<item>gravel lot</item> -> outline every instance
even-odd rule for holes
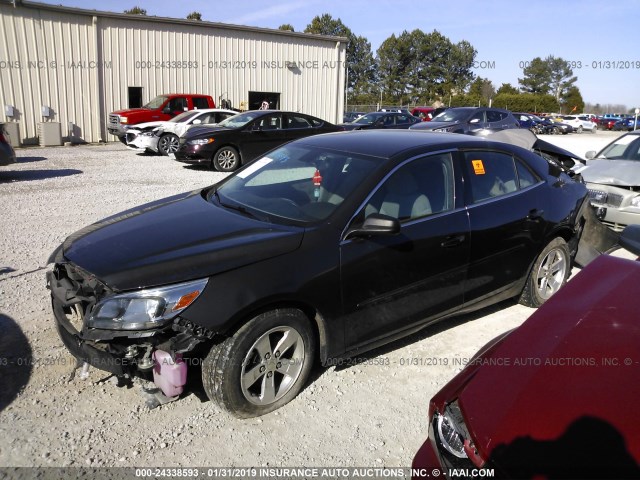
[[[534,310],[509,302],[445,322],[365,356],[360,363],[340,368],[316,369],[311,383],[295,400],[278,411],[261,418],[241,421],[221,412],[196,385],[181,400],[148,411],[138,389],[119,387],[103,372],[91,368],[88,380],[69,379],[75,363],[58,338],[54,327],[45,280],[47,257],[68,234],[101,218],[148,201],[215,183],[224,174],[183,166],[164,157],[138,155],[116,142],[106,145],[18,149],[19,163],[0,170],[0,390],[0,466],[335,466],[408,467],[416,450],[426,437],[428,401],[481,346],[500,333],[520,325]],[[614,137],[600,131],[595,135],[586,134],[546,138],[579,154],[602,147]]]

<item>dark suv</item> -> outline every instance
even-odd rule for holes
[[[425,130],[439,132],[461,133],[473,135],[486,135],[493,132],[506,129],[519,128],[519,124],[511,112],[502,109],[481,107],[458,107],[448,109],[436,116],[429,122],[421,122],[410,127],[411,130]]]

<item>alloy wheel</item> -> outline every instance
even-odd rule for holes
[[[177,152],[179,145],[179,139],[174,135],[164,135],[159,141],[158,147],[161,152],[166,155],[168,154]]]
[[[280,399],[293,387],[301,372],[304,364],[305,354],[304,342],[299,332],[293,328],[288,326],[272,328],[256,340],[249,350],[242,363],[241,378],[241,390],[245,398],[250,402],[256,405],[268,405]]]
[[[536,279],[537,291],[541,298],[545,300],[551,297],[554,293],[558,291],[563,284],[567,271],[567,259],[564,252],[559,249],[552,249],[545,257],[536,273]]]

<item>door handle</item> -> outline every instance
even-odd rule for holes
[[[528,220],[536,220],[542,218],[543,214],[544,214],[544,210],[535,209],[531,209],[529,213],[526,218]]]
[[[465,241],[465,235],[457,235],[453,236],[450,236],[445,238],[445,240],[441,243],[441,247],[445,248],[449,248],[457,246],[461,244]]]

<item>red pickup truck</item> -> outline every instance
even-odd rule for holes
[[[207,95],[193,94],[165,94],[158,96],[142,107],[138,108],[116,111],[109,114],[107,125],[108,132],[118,137],[124,143],[126,143],[125,139],[126,131],[130,126],[141,123],[155,121],[164,121],[169,120],[175,116],[189,110],[209,108],[215,108],[215,103],[212,97]]]

